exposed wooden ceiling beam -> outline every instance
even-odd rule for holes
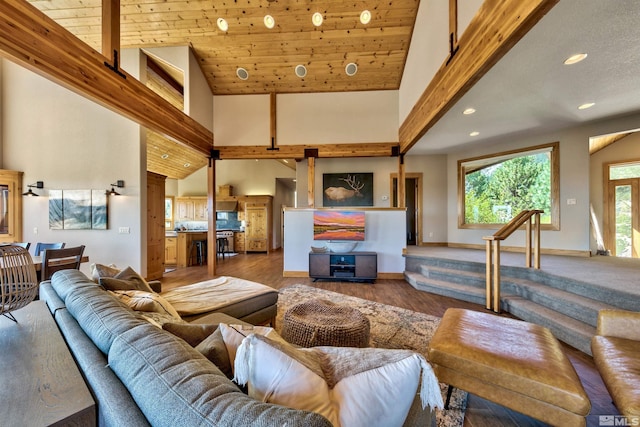
[[[560,0],[538,0],[516,1],[485,0],[480,9],[459,40],[457,53],[440,67],[432,80],[400,127],[399,137],[401,152],[405,153],[502,57]]]
[[[278,150],[270,150],[265,146],[216,146],[215,149],[219,151],[221,160],[228,159],[304,159],[304,150],[309,148],[318,149],[318,158],[362,157],[388,157],[392,156],[392,148],[398,146],[398,142],[390,142],[388,143],[356,143],[334,144],[306,145],[278,145]]]
[[[25,67],[140,124],[149,129],[170,137],[184,145],[208,156],[213,145],[213,134],[205,127],[170,104],[133,77],[122,72],[127,78],[123,78],[105,66],[105,57],[87,45],[27,2],[21,1],[3,2],[0,11],[0,54]]]

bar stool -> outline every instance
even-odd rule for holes
[[[203,265],[206,261],[207,240],[192,240],[189,254],[191,260],[193,257],[193,251],[195,247],[196,253],[196,261],[199,265]]]
[[[226,237],[217,237],[217,252],[218,256],[222,255],[223,260],[226,252],[228,252],[229,245],[228,240]]]

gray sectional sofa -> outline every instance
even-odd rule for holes
[[[55,274],[51,280],[41,284],[40,298],[46,302],[95,399],[97,407],[97,424],[103,426],[236,426],[249,426],[330,427],[331,423],[321,415],[257,401],[246,395],[212,363],[184,341],[150,323],[77,270],[64,270]]]

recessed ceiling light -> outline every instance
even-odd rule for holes
[[[242,80],[246,80],[249,78],[249,74],[247,70],[241,67],[238,67],[236,71],[237,76]]]
[[[371,20],[371,14],[369,10],[364,10],[360,15],[360,22],[365,25],[369,23]]]
[[[347,75],[348,76],[353,76],[356,74],[358,69],[357,64],[353,63],[348,63],[345,68],[345,72]]]
[[[183,166],[186,168],[188,168],[192,165],[191,164],[187,162],[187,164],[186,162]]]
[[[312,22],[315,26],[319,26],[322,25],[323,21],[323,16],[321,13],[317,12],[312,15]]]
[[[161,157],[162,159],[166,159],[169,158],[169,155],[165,153],[166,154],[162,154]]]
[[[217,21],[217,25],[220,30],[226,32],[228,29],[228,25],[227,21],[223,18],[218,18]]]
[[[478,136],[480,133],[478,131],[474,131],[469,134],[469,135],[473,137]]]
[[[270,29],[274,28],[275,24],[275,22],[274,18],[270,15],[265,15],[264,20],[264,25],[269,29]]]
[[[287,164],[289,163],[288,160],[284,159],[283,158],[283,162]]]
[[[596,104],[592,102],[588,103],[585,103],[579,106],[578,107],[579,110],[584,110],[592,107]]]
[[[307,70],[305,66],[301,64],[295,67],[295,74],[300,78],[304,78],[307,74]]]
[[[466,108],[463,112],[464,115],[470,115],[475,113],[476,111],[475,109],[470,107],[471,108]]]
[[[564,61],[565,66],[566,65],[572,65],[582,61],[583,60],[588,56],[586,53],[579,53],[581,54],[576,54],[571,56]]]

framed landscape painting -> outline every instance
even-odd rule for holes
[[[107,197],[104,190],[49,190],[49,227],[51,230],[107,229]]]
[[[373,173],[333,173],[331,174],[323,174],[323,207],[329,207],[358,206],[373,206]]]

